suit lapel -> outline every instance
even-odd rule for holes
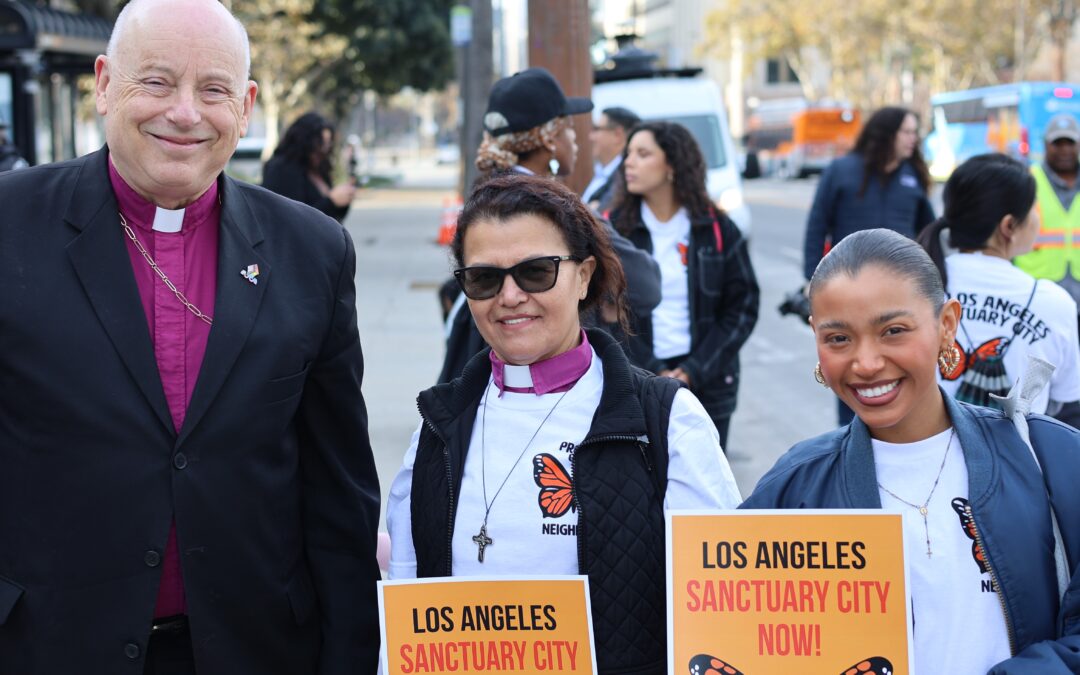
[[[107,173],[107,153],[103,150],[86,157],[64,219],[82,232],[67,245],[67,253],[94,310],[123,362],[162,423],[171,434],[175,432],[161,383],[147,321],[124,241],[116,203]]]
[[[226,177],[222,181],[222,207],[219,234],[219,252],[214,319],[200,371],[178,440],[178,445],[183,443],[207,411],[227,378],[251,331],[270,280],[270,267],[267,261],[255,251],[262,238],[261,231],[238,188],[232,180]],[[251,284],[239,274],[251,264],[259,266],[258,284]]]

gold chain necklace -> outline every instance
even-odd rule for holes
[[[198,318],[211,326],[213,322],[212,317],[203,313],[199,308],[189,301],[183,293],[176,287],[159,267],[136,236],[134,231],[128,224],[122,213],[118,213],[121,224],[125,232],[136,248],[152,269],[175,295],[182,304]]]
[[[923,519],[927,548],[927,554],[928,558],[932,557],[931,545],[928,528],[928,506],[939,482],[955,435],[955,427],[953,427],[949,439],[943,459],[936,478],[928,495],[924,503],[920,506],[903,499],[878,482],[878,487],[896,500],[919,511]]]

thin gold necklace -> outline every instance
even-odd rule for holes
[[[924,524],[927,548],[927,554],[928,558],[932,557],[931,543],[929,535],[928,524],[928,506],[939,483],[955,434],[955,427],[953,427],[946,448],[937,476],[924,503],[920,506],[910,502],[900,497],[879,482],[877,483],[879,488],[898,501],[908,506],[917,510],[921,514]]]

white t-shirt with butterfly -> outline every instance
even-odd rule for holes
[[[1006,260],[977,253],[956,253],[945,258],[949,296],[958,300],[962,307],[961,327],[957,332],[957,343],[962,352],[962,363],[949,374],[939,373],[939,380],[944,390],[957,399],[981,405],[994,405],[988,394],[1005,395],[1023,373],[1028,355],[1036,356],[1053,364],[1056,368],[1049,385],[1034,400],[1031,412],[1046,413],[1050,399],[1064,403],[1080,400],[1080,345],[1078,341],[1076,304],[1065,290],[1051,281],[1043,279],[1038,281]]]
[[[594,350],[591,367],[568,392],[541,395],[507,392],[501,396],[492,381],[485,392],[486,402],[478,409],[458,500],[452,548],[454,576],[547,574],[578,574],[576,526],[578,517],[572,501],[572,454],[588,432],[603,389],[603,363]],[[711,420],[697,399],[686,389],[678,391],[672,406],[668,432],[669,465],[664,507],[670,509],[733,509],[742,501]],[[415,550],[412,543],[410,500],[413,467],[420,431],[414,433],[402,467],[392,485],[386,511],[391,544],[390,579],[414,578],[416,574]],[[484,561],[480,563],[477,537],[489,503],[486,532],[491,543],[484,546]],[[542,420],[554,409],[549,419],[540,427]]]

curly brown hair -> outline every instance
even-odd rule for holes
[[[686,208],[691,220],[719,213],[720,209],[712,203],[706,188],[706,164],[699,146],[689,131],[680,124],[663,121],[652,121],[636,125],[627,138],[627,148],[623,153],[623,161],[620,165],[621,188],[613,203],[612,213],[616,215],[612,225],[622,234],[627,234],[641,224],[640,208],[643,196],[629,193],[626,189],[625,173],[626,159],[630,143],[634,136],[643,132],[650,132],[664,154],[667,164],[671,167],[673,176],[674,196],[679,205]]]
[[[590,281],[586,297],[579,304],[579,314],[597,310],[602,301],[615,308],[620,326],[629,332],[628,307],[625,297],[626,281],[620,260],[614,250],[607,229],[577,195],[564,185],[552,179],[514,172],[496,174],[478,184],[468,198],[458,219],[456,232],[450,248],[455,264],[459,267],[464,266],[465,237],[471,226],[480,221],[504,221],[519,215],[528,214],[538,216],[548,221],[560,231],[572,256],[583,260],[591,256],[596,259],[596,267]]]

